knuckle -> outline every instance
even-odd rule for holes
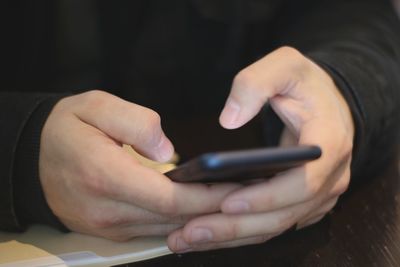
[[[340,160],[344,159],[346,160],[351,158],[353,149],[353,141],[346,131],[340,131],[336,134],[337,138],[334,142],[327,144],[327,150],[332,152],[329,154],[336,155],[337,155]]]
[[[103,196],[107,195],[108,191],[108,187],[106,179],[103,178],[101,174],[95,173],[91,173],[87,172],[83,177],[82,181],[84,190],[94,196]]]
[[[294,57],[300,56],[301,54],[297,49],[291,46],[286,46],[288,45],[284,46],[283,46],[279,48],[278,49],[277,51],[286,55]]]
[[[246,91],[244,92],[251,90],[256,89],[259,87],[256,82],[257,80],[253,71],[249,68],[246,68],[242,70],[234,77],[233,84],[235,85],[234,88],[240,88],[240,91]]]
[[[337,202],[338,198],[336,198],[330,202],[322,212],[323,212],[322,216],[326,216],[324,215],[326,214],[334,208]]]
[[[230,225],[227,226],[224,238],[226,240],[233,240],[239,238],[240,234],[240,224],[237,222],[233,221]]]
[[[344,176],[342,180],[343,180],[341,186],[340,190],[341,189],[339,193],[342,194],[349,188],[351,176],[351,172],[349,168],[346,173],[345,171],[345,173]]]
[[[266,194],[259,198],[255,198],[249,201],[250,208],[252,212],[263,212],[272,208],[280,205],[276,195],[272,194]]]
[[[91,209],[85,213],[85,219],[90,227],[94,229],[105,229],[112,228],[114,227],[123,225],[127,223],[127,220],[123,217],[114,213],[112,210],[106,209],[97,208],[93,208]]]
[[[157,209],[161,214],[170,218],[172,218],[180,216],[179,211],[178,205],[173,201],[171,200],[160,200],[162,201],[158,201],[157,208]]]
[[[278,49],[277,52],[281,53],[286,57],[290,59],[292,63],[296,64],[294,65],[300,64],[302,65],[305,61],[304,62],[304,57],[302,53],[300,51],[293,47],[289,46],[283,46]]]
[[[97,147],[95,147],[90,149],[91,153],[82,157],[77,166],[76,169],[77,176],[79,177],[80,184],[84,192],[92,196],[108,196],[112,189],[112,182],[107,172],[107,168],[105,164],[108,160],[107,156],[103,155],[103,152],[97,151]]]
[[[105,229],[111,227],[112,225],[109,219],[110,218],[106,218],[104,213],[97,209],[88,209],[84,214],[84,218],[89,227],[91,227],[93,229]]]
[[[345,139],[342,144],[341,148],[343,157],[346,158],[346,159],[351,157],[353,149],[353,141],[349,138],[345,138]]]
[[[146,129],[150,132],[152,132],[156,129],[160,128],[161,123],[161,119],[160,115],[156,112],[152,110],[148,109],[147,109],[146,113],[146,117],[147,125],[148,129]]]
[[[310,60],[307,59],[300,51],[293,47],[289,46],[283,46],[278,49],[277,52],[287,58],[287,62],[290,62],[293,69],[298,75],[298,80],[300,81],[305,79],[307,73],[309,73],[312,68],[311,69],[312,64],[310,64]]]
[[[349,186],[350,180],[350,172],[346,172],[337,183],[334,187],[330,194],[330,197],[334,197],[342,195],[345,191],[346,192]]]
[[[130,233],[128,234],[122,231],[115,231],[106,235],[105,236],[106,238],[116,242],[124,242],[128,241],[137,236],[135,233]]]
[[[160,140],[161,128],[161,119],[160,115],[156,112],[152,110],[145,108],[145,112],[142,113],[145,121],[145,123],[143,123],[139,133],[139,135],[143,137],[148,143],[157,145]]]
[[[337,192],[336,191],[337,195],[336,193],[337,196],[341,195],[345,192],[346,192],[349,186],[349,182],[344,183],[340,188],[339,186],[339,188]]]
[[[262,201],[260,201],[262,204],[262,206],[257,208],[261,211],[266,208],[271,207],[275,207],[280,204],[278,203],[276,195],[272,194],[266,194],[266,195],[262,197]],[[257,203],[253,203],[256,204],[253,206],[257,207]]]
[[[311,224],[315,224],[321,221],[326,215],[327,214],[324,214],[322,215],[314,220],[314,221],[311,222]]]
[[[307,185],[305,187],[305,192],[306,200],[310,200],[314,198],[318,195],[321,190],[322,186],[322,183],[319,181],[315,179],[314,179],[305,184]]]
[[[100,108],[105,106],[109,100],[110,96],[110,94],[104,91],[98,90],[92,90],[82,94],[82,98],[83,97],[87,107],[90,108]]]
[[[295,212],[291,210],[286,212],[285,212],[284,216],[278,217],[277,222],[277,227],[276,231],[278,232],[282,232],[285,231],[290,228],[295,224]]]

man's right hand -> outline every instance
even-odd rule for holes
[[[154,235],[165,235],[180,227],[189,219],[197,215],[218,212],[222,201],[226,195],[240,186],[236,184],[205,185],[199,184],[183,184],[175,183],[156,171],[143,166],[122,148],[122,144],[128,144],[141,154],[157,161],[167,161],[173,154],[173,146],[162,130],[158,114],[150,109],[128,102],[102,91],[92,91],[82,94],[64,98],[55,106],[48,118],[42,131],[39,164],[39,175],[46,199],[51,209],[64,225],[73,231],[105,237],[114,240],[126,240],[137,236]]]

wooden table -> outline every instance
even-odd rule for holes
[[[197,252],[181,255],[175,254],[129,265],[138,267],[159,266],[191,266],[195,267],[228,266],[308,266],[380,266],[400,266],[400,202],[399,165],[397,160],[392,163],[377,177],[366,177],[367,182],[356,188],[341,199],[334,211],[319,223],[315,225],[299,231],[287,233],[263,244],[230,249],[202,252]],[[255,122],[242,130],[230,133],[218,128],[216,120],[201,120],[187,121],[166,126],[167,133],[174,136],[173,140],[178,150],[182,151],[185,156],[192,156],[210,149],[217,150],[228,148],[238,148],[248,146],[256,146],[261,137]]]

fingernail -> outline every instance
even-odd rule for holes
[[[226,104],[221,115],[220,120],[223,124],[223,126],[228,127],[226,128],[235,127],[235,124],[237,121],[241,110],[240,105],[231,99],[226,103]]]
[[[176,239],[176,249],[178,253],[182,253],[191,251],[191,247],[182,239],[184,238],[178,237]]]
[[[168,139],[164,136],[162,136],[160,141],[156,148],[158,153],[158,160],[162,162],[164,162],[168,161],[171,157],[173,153],[172,145]]]
[[[249,203],[239,200],[235,201],[232,201],[226,204],[226,205],[223,210],[225,211],[223,212],[234,213],[239,213],[248,212],[250,209]]]
[[[212,240],[213,236],[212,232],[210,230],[203,228],[195,228],[191,233],[191,243],[204,243],[208,241]]]

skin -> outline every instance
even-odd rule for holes
[[[94,91],[62,99],[53,109],[42,131],[39,165],[40,178],[47,202],[54,213],[70,230],[101,236],[115,240],[124,240],[143,235],[168,235],[168,246],[174,253],[232,247],[263,242],[296,225],[300,228],[317,222],[332,209],[340,195],[347,189],[350,178],[350,166],[354,128],[349,108],[331,78],[322,69],[293,48],[284,47],[275,51],[241,71],[234,79],[231,91],[220,117],[220,124],[229,130],[241,127],[259,113],[264,104],[268,102],[285,123],[286,127],[282,136],[281,144],[315,144],[322,148],[323,154],[320,159],[278,175],[270,180],[259,179],[250,185],[230,184],[207,185],[199,184],[181,184],[170,181],[167,177],[141,165],[120,147],[123,143],[131,145],[134,149],[154,160],[165,161],[173,155],[173,146],[161,129],[160,117],[152,110],[130,103],[104,92]]]
[[[183,227],[170,234],[168,238],[168,244],[171,250],[177,252],[197,251],[246,245],[264,242],[296,225],[300,228],[318,222],[333,208],[341,194],[347,189],[350,178],[350,166],[354,132],[354,124],[347,104],[329,75],[295,49],[288,47],[282,47],[242,70],[234,79],[231,91],[220,117],[220,124],[227,129],[234,129],[242,126],[257,114],[266,102],[270,104],[286,125],[281,141],[282,145],[293,144],[316,144],[322,148],[323,154],[320,159],[278,175],[272,179],[258,182],[232,192],[221,202],[221,212],[193,218]]]
[[[48,203],[53,212],[67,228],[73,231],[95,235],[118,241],[128,240],[136,236],[165,235],[178,228],[195,216],[218,212],[222,201],[226,195],[241,186],[233,184],[224,184],[211,186],[200,184],[184,184],[174,183],[158,172],[142,165],[123,148],[121,144],[130,144],[136,150],[154,160],[167,161],[173,154],[173,146],[162,130],[159,115],[147,108],[127,102],[110,94],[99,91],[93,91],[63,99],[55,106],[45,124],[41,138],[41,147],[39,159],[39,171],[41,183]]]

